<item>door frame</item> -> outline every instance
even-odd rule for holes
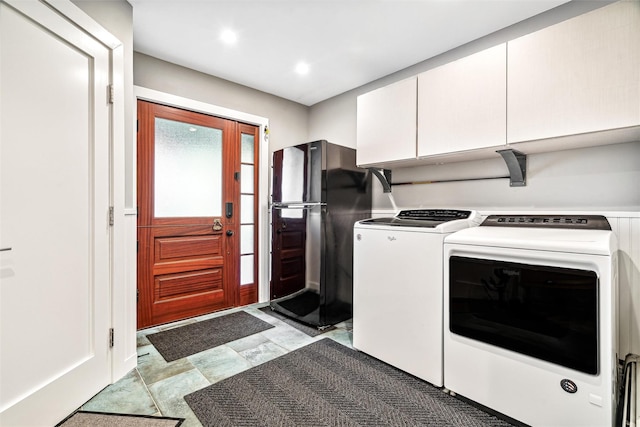
[[[258,283],[258,302],[264,302],[269,301],[269,254],[270,250],[269,211],[268,199],[269,189],[269,151],[268,136],[269,122],[268,118],[263,117],[171,94],[139,86],[134,86],[135,101],[141,100],[189,110],[249,124],[259,126],[259,139],[258,174],[259,178],[258,217],[257,225],[258,229],[257,259],[258,265],[258,275],[256,279]],[[137,157],[137,151],[132,160],[133,171],[136,171]],[[133,111],[134,122],[137,117],[137,106]]]

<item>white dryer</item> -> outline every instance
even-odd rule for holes
[[[611,426],[615,415],[617,386],[617,281],[616,240],[605,217],[578,215],[536,215],[502,216],[488,216],[481,226],[455,233],[445,239],[445,259],[444,386],[450,390],[531,426]]]
[[[473,210],[417,209],[402,211],[393,218],[378,218],[359,221],[354,225],[353,318],[353,346],[357,349],[437,386],[443,386],[443,351],[442,347],[443,303],[443,238],[456,231],[476,225],[480,222],[480,216]]]

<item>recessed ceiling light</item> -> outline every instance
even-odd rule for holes
[[[296,65],[295,69],[296,73],[297,73],[301,75],[305,75],[309,73],[310,68],[308,64],[304,62],[300,62]]]
[[[230,29],[224,29],[220,34],[220,40],[226,44],[228,45],[232,45],[236,43],[237,41],[237,33]]]

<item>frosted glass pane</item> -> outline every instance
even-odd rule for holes
[[[250,254],[254,253],[254,225],[241,225],[240,238],[241,242],[240,249],[240,254]]]
[[[249,163],[254,164],[254,135],[242,134],[241,137],[241,163]]]
[[[250,284],[254,283],[254,255],[245,255],[240,257],[240,285]]]
[[[281,200],[289,202],[303,201],[304,187],[306,181],[305,178],[305,153],[299,149],[290,149],[284,151],[282,165],[283,170],[282,175],[288,178],[282,180],[281,189]]]
[[[241,193],[254,193],[254,165],[246,165],[242,164],[241,167]]]
[[[240,222],[243,224],[249,224],[254,223],[254,195],[241,195],[241,205]]]
[[[283,209],[282,208],[281,213],[282,218],[302,219],[303,217],[304,211],[301,209]]]
[[[154,211],[155,217],[163,217],[222,216],[222,130],[164,119],[155,118],[155,202]]]

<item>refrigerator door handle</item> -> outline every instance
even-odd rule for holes
[[[319,206],[326,206],[326,202],[316,202],[310,203],[300,202],[298,203],[295,202],[291,203],[274,203],[272,206],[273,209],[312,209]]]

